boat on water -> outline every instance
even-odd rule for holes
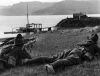
[[[25,27],[20,27],[15,29],[17,30],[13,31],[13,30],[9,32],[4,32],[4,34],[10,34],[23,33],[28,33],[32,32],[36,33],[39,29],[40,32],[42,29],[42,24],[40,23],[29,23],[29,19],[28,8],[28,3],[27,6],[27,23]]]

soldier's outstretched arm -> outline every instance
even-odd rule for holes
[[[54,60],[61,59],[62,59],[68,56],[68,55],[71,51],[71,49],[65,49],[64,51],[52,56]]]

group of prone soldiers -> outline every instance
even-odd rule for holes
[[[0,56],[0,68],[1,70],[13,67],[25,65],[28,66],[34,65],[38,65],[45,64],[45,68],[47,71],[48,72],[55,73],[59,71],[60,70],[62,70],[69,66],[80,64],[85,61],[90,61],[94,59],[96,55],[99,55],[100,54],[100,50],[97,44],[98,40],[98,35],[94,33],[93,33],[85,43],[79,44],[77,45],[79,46],[71,50],[69,49],[70,50],[65,50],[59,54],[53,55],[52,57],[40,56],[42,57],[32,58],[31,56],[27,51],[25,48],[23,41],[23,38],[21,34],[18,34],[17,37],[16,37],[13,45],[9,45],[8,47],[2,49]]]

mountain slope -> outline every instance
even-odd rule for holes
[[[91,14],[95,14],[99,13],[98,9],[98,5],[96,1],[88,2],[90,1],[83,1],[85,2],[81,1],[63,1],[58,3],[57,3],[54,5],[48,8],[37,11],[35,13],[39,15],[42,14],[49,14],[53,15],[51,14],[56,15],[60,15],[71,14],[75,12],[85,12]]]
[[[27,2],[20,2],[22,3],[15,4],[12,6],[7,7],[1,10],[0,14],[3,15],[26,15],[27,7]],[[53,5],[53,3],[48,3],[34,2],[28,2],[29,9],[29,13],[31,16],[31,12],[36,12],[34,11],[45,9],[43,8],[48,8],[48,7]]]
[[[99,5],[100,1],[96,0],[87,1],[83,1],[69,0],[63,0],[65,1],[51,3],[45,2],[47,3],[37,2],[28,2],[29,8],[29,14],[32,15],[62,15],[71,14],[77,12],[85,12],[89,14],[96,14],[100,13],[100,11],[97,9],[99,9]],[[12,6],[6,7],[2,9],[0,9],[0,15],[26,15],[26,12],[27,2],[23,2],[15,4]]]

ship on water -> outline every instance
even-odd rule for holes
[[[27,6],[27,23],[25,27],[20,27],[15,29],[17,30],[13,31],[13,30],[9,32],[4,32],[4,34],[10,34],[23,33],[28,33],[32,32],[36,33],[37,31],[41,31],[42,29],[42,24],[40,23],[29,23],[29,19],[28,8],[28,3]]]

